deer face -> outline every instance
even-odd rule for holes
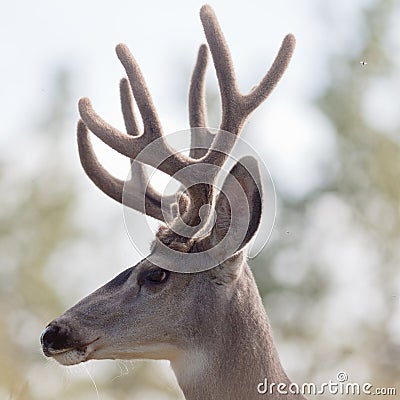
[[[158,268],[144,260],[135,266],[126,270],[105,285],[89,295],[48,325],[41,337],[44,354],[64,365],[72,365],[92,359],[163,359],[174,360],[184,352],[193,348],[196,337],[200,335],[199,327],[208,325],[210,311],[217,317],[226,295],[222,295],[215,273],[209,271],[193,274],[183,274],[171,272]]]
[[[108,283],[85,298],[48,325],[42,335],[43,352],[65,365],[71,365],[91,359],[132,359],[136,358],[165,359],[173,358],[183,345],[185,335],[181,333],[185,328],[185,315],[190,302],[190,289],[196,280],[203,279],[199,276],[173,273],[155,266],[145,259],[133,267],[124,271]]]

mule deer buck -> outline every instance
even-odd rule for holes
[[[226,131],[237,139],[246,119],[269,95],[286,70],[296,42],[292,35],[287,35],[271,68],[259,84],[246,96],[239,92],[229,50],[213,10],[207,5],[201,8],[200,14],[208,44],[200,47],[189,90],[189,112],[191,128],[206,128],[205,79],[209,46],[217,75],[222,104],[220,131],[213,137],[205,130],[192,129],[190,156],[174,152],[164,139],[159,119],[138,65],[124,44],[117,45],[116,52],[129,77],[120,81],[120,92],[122,108],[127,134],[116,129],[96,114],[87,98],[79,101],[80,119],[77,132],[80,158],[84,169],[92,181],[105,193],[119,202],[123,201],[124,182],[110,175],[99,163],[90,144],[89,130],[115,150],[131,159],[135,188],[143,194],[144,204],[128,198],[125,204],[163,222],[152,245],[151,254],[82,300],[48,325],[42,333],[41,341],[44,354],[64,365],[71,365],[94,359],[168,359],[187,400],[248,400],[262,397],[256,388],[266,377],[269,383],[291,385],[283,369],[272,337],[271,330],[252,272],[246,262],[246,247],[258,229],[261,215],[262,193],[258,162],[250,156],[242,157],[229,172],[219,192],[213,188],[219,169],[223,166],[234,143],[221,133]],[[145,185],[145,163],[177,178],[184,188],[178,197],[166,199],[168,206],[163,213],[161,194],[148,184],[145,190],[138,183]],[[208,266],[199,271],[198,266],[186,265],[186,272],[171,270],[168,254],[177,254],[184,263],[187,256],[201,254],[217,246],[226,238],[230,254],[212,253],[215,266]],[[199,232],[205,227],[198,215],[203,206],[208,206],[205,221],[214,216],[213,225],[203,235]],[[302,395],[289,394],[283,395],[274,391],[263,398],[276,399],[304,399]],[[206,166],[207,183],[196,181],[199,175],[189,167]],[[141,135],[134,113],[133,98],[137,105],[143,121],[143,131]],[[175,228],[179,225],[197,233],[185,236]],[[158,150],[143,154],[143,149],[156,141]],[[245,203],[249,220],[244,224],[241,217]]]

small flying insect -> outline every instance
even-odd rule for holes
[[[364,66],[368,64],[367,63],[366,61],[360,61],[360,64]]]

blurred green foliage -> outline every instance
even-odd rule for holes
[[[325,382],[336,377],[337,372],[345,370],[352,382],[370,382],[377,387],[393,387],[400,384],[400,343],[398,337],[400,304],[398,267],[400,258],[399,238],[400,227],[400,149],[397,129],[381,131],[370,124],[362,104],[372,84],[384,78],[396,82],[396,72],[390,40],[391,20],[399,6],[394,1],[378,0],[371,3],[362,13],[361,19],[363,28],[360,48],[345,58],[342,53],[330,55],[330,83],[314,103],[329,120],[336,132],[337,154],[337,168],[335,173],[326,176],[326,184],[299,200],[285,197],[285,193],[277,194],[280,200],[277,225],[269,247],[254,269],[275,332],[283,349],[297,349],[296,354],[300,362],[295,363],[293,370],[297,382]]]
[[[52,124],[44,123],[41,128],[34,129],[26,136],[19,139],[35,142],[40,134],[45,135],[46,146],[33,146],[41,154],[35,154],[34,158],[38,163],[28,161],[28,165],[22,165],[18,163],[20,155],[16,155],[16,159],[3,166],[0,181],[2,195],[0,211],[0,245],[1,249],[0,286],[0,307],[2,316],[0,326],[1,365],[0,380],[0,393],[4,391],[13,399],[33,398],[27,376],[29,372],[43,360],[39,357],[39,337],[31,334],[40,330],[44,321],[48,320],[49,316],[62,310],[62,305],[53,285],[46,277],[46,266],[55,252],[67,242],[76,238],[77,228],[71,222],[76,196],[73,180],[57,157],[57,144],[61,138],[56,134],[62,121],[57,118],[51,120]],[[58,77],[56,90],[65,87],[67,75],[62,72]],[[68,96],[64,92],[62,98],[56,99],[52,108],[61,107]]]

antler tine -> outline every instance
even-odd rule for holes
[[[255,109],[268,97],[279,81],[287,68],[295,48],[296,41],[293,34],[287,34],[284,39],[277,55],[271,67],[261,81],[248,95],[244,96],[244,103],[249,114]]]
[[[271,68],[258,86],[249,95],[243,95],[239,92],[229,49],[214,12],[208,4],[201,8],[200,15],[205,33],[210,49],[215,67],[221,93],[222,111],[222,116],[221,129],[226,130],[234,134],[239,134],[240,130],[249,114],[265,100],[280,79],[286,69],[292,55],[295,45],[295,40],[293,35],[287,35],[284,40],[280,50]]]
[[[92,181],[104,192],[112,198],[121,203],[122,203],[123,181],[116,178],[107,172],[100,163],[94,153],[89,137],[89,133],[88,129],[83,121],[79,119],[77,127],[77,135],[79,156],[83,167],[85,171]]]
[[[139,128],[136,116],[134,111],[133,104],[132,92],[131,87],[129,82],[126,78],[122,78],[120,82],[120,94],[121,108],[126,129],[128,134],[132,136],[139,136],[140,134]]]
[[[229,49],[213,9],[208,5],[204,5],[200,11],[200,16],[203,26],[204,31],[213,59],[221,94],[222,112],[222,120],[221,129],[234,133],[233,131],[238,131],[238,129],[234,129],[229,122],[231,120],[232,108],[238,105],[236,101],[238,93],[237,84],[233,65]]]
[[[229,102],[232,98],[231,94],[237,92],[237,86],[234,69],[229,49],[224,36],[220,27],[213,9],[208,5],[203,5],[200,11],[200,15],[207,41],[213,58],[221,93],[223,111],[229,104]]]
[[[192,128],[199,127],[207,127],[206,114],[205,87],[205,77],[208,61],[208,52],[207,45],[202,44],[199,49],[196,64],[193,70],[190,84],[189,95],[189,115],[190,125]]]
[[[208,59],[208,50],[207,45],[202,44],[199,49],[196,64],[193,71],[190,84],[189,95],[189,118],[191,129],[191,147],[189,157],[196,159],[203,157],[207,152],[210,146],[214,136],[206,129],[207,125],[207,115],[205,93],[205,74],[207,69]],[[194,128],[204,128],[202,129],[192,129]]]
[[[148,89],[140,69],[134,58],[130,52],[127,46],[123,44],[116,45],[117,56],[124,67],[128,77],[132,90],[134,96],[142,117],[145,133],[149,140],[149,142],[162,136],[162,128],[154,105]]]

